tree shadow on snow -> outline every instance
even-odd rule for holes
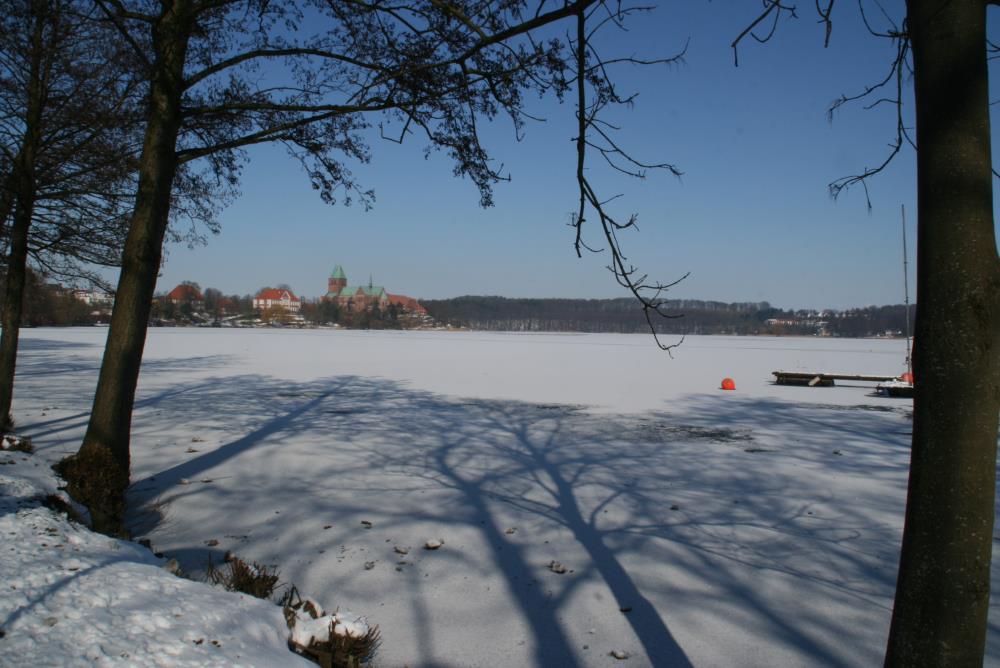
[[[100,357],[83,354],[67,354],[67,350],[101,348],[97,345],[62,341],[25,339],[20,342],[15,382],[15,402],[35,403],[45,408],[37,415],[24,415],[15,410],[17,429],[45,442],[44,450],[76,451],[89,418],[101,363]],[[215,355],[147,360],[142,363],[142,376],[135,403],[135,410],[152,407],[180,392],[198,391],[196,386],[167,386],[157,389],[145,389],[150,386],[157,388],[159,375],[168,376],[178,371],[221,368],[229,362],[228,356]],[[56,409],[69,410],[71,414],[52,417],[47,411]],[[59,384],[53,383],[51,377],[59,377]]]
[[[156,415],[136,411],[131,526],[138,535],[154,532],[173,520],[167,508],[208,508],[229,527],[228,544],[293,560],[307,579],[319,568],[309,555],[322,555],[327,569],[335,549],[371,536],[357,521],[369,517],[388,542],[418,525],[444,535],[477,536],[487,555],[450,547],[439,554],[456,572],[501,577],[530,637],[536,665],[576,666],[585,662],[573,616],[578,602],[611,592],[599,619],[624,620],[650,665],[692,665],[672,626],[694,629],[712,618],[729,619],[752,636],[783,644],[808,663],[836,666],[879,662],[894,584],[906,471],[909,422],[901,411],[873,411],[747,398],[694,396],[667,412],[627,416],[592,415],[574,406],[447,398],[390,381],[347,376],[300,384],[259,376],[227,376],[180,388],[158,401]],[[407,564],[389,591],[376,591],[346,566],[334,589],[356,597],[410,604],[417,629],[419,666],[442,665],[428,611],[433,603],[434,585]],[[842,642],[858,623],[829,614],[828,604],[874,612],[884,627],[871,629],[872,639]],[[796,610],[783,609],[788,593],[774,598],[757,581],[761,575],[773,586],[809,589]],[[830,480],[831,472],[852,482],[849,499]],[[572,571],[558,576],[545,567],[554,558]],[[204,556],[200,544],[186,554]],[[177,424],[189,440],[178,442]]]

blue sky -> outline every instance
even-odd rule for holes
[[[652,57],[674,54],[690,40],[683,64],[617,70],[621,88],[639,93],[634,109],[613,117],[623,127],[616,140],[643,161],[676,163],[684,177],[652,172],[644,182],[628,181],[599,168],[595,155],[591,180],[605,196],[624,195],[616,202],[620,213],[638,213],[640,230],[621,237],[628,259],[652,277],[668,282],[689,271],[692,275],[671,291],[672,297],[728,301],[767,301],[785,308],[844,307],[903,302],[899,205],[906,205],[912,274],[915,251],[915,161],[911,150],[901,153],[887,171],[870,181],[871,213],[859,187],[831,200],[827,183],[881,162],[895,133],[892,110],[848,107],[829,124],[825,110],[838,95],[856,92],[886,75],[894,52],[890,41],[872,38],[862,26],[856,3],[837,2],[832,42],[827,50],[811,3],[800,3],[798,20],[784,21],[770,44],[745,43],[736,69],[729,44],[761,7],[755,2],[694,0],[666,5],[630,24],[629,33],[606,34],[604,55]],[[184,279],[239,295],[287,282],[300,296],[315,297],[326,291],[326,279],[335,264],[342,264],[351,283],[373,279],[390,291],[428,299],[480,293],[513,297],[625,297],[606,269],[608,254],[575,256],[568,220],[575,200],[574,106],[543,99],[530,105],[546,122],[529,124],[524,141],[517,142],[509,122],[500,121],[484,130],[487,145],[512,179],[495,187],[495,207],[481,210],[473,184],[454,177],[449,159],[438,153],[425,158],[420,140],[395,145],[371,135],[373,162],[353,168],[363,186],[376,189],[375,209],[323,205],[298,166],[277,147],[256,148],[244,173],[240,198],[221,215],[222,231],[205,246],[170,245],[157,290],[165,292]],[[885,7],[899,17],[903,2],[887,2]],[[600,246],[596,228],[585,237]]]

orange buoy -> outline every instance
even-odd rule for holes
[[[727,377],[722,380],[721,385],[721,389],[724,390],[734,391],[736,388],[735,381],[731,378]]]
[[[900,377],[900,381],[913,385],[914,383],[914,377],[912,373],[908,372],[904,372]]]

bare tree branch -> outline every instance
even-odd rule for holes
[[[796,7],[791,5],[785,5],[779,0],[763,0],[764,5],[764,9],[734,40],[730,45],[733,50],[735,67],[739,66],[738,46],[747,35],[751,35],[759,42],[763,43],[769,41],[773,35],[778,22],[783,12],[787,13],[793,18],[797,18]],[[753,33],[754,29],[772,14],[774,15],[773,19],[773,23],[769,33],[764,37],[759,37]]]
[[[892,104],[895,108],[895,137],[891,143],[888,155],[875,167],[867,168],[858,174],[840,178],[829,184],[829,193],[835,199],[844,191],[857,184],[862,184],[868,210],[872,208],[867,180],[885,170],[906,143],[917,149],[916,145],[910,135],[904,119],[904,76],[910,51],[909,35],[903,30],[893,30],[887,33],[880,33],[869,28],[873,35],[890,38],[896,42],[896,54],[887,76],[875,84],[867,87],[862,93],[842,97],[831,104],[828,110],[828,118],[832,121],[834,113],[844,104],[869,98],[877,91],[888,85],[891,80],[894,84],[892,97],[879,97],[869,104],[865,105],[865,109],[871,109],[881,104]]]
[[[587,14],[582,9],[577,15],[577,26],[575,43],[577,130],[576,144],[577,162],[578,206],[570,221],[576,232],[574,244],[577,255],[581,256],[583,250],[598,252],[583,241],[582,234],[589,210],[597,218],[611,255],[611,261],[608,268],[619,285],[627,289],[640,303],[643,313],[657,346],[669,353],[683,342],[683,336],[672,344],[664,344],[659,338],[655,318],[672,319],[683,315],[669,312],[663,294],[689,275],[666,284],[649,282],[647,274],[639,274],[635,267],[628,264],[618,237],[618,231],[637,227],[637,217],[633,215],[622,223],[607,211],[606,205],[620,195],[604,200],[600,199],[586,175],[586,161],[588,148],[596,150],[614,170],[642,179],[648,169],[665,170],[676,176],[681,176],[681,171],[669,163],[646,163],[633,158],[612,139],[604,128],[614,127],[598,119],[598,113],[607,103],[629,104],[632,98],[622,98],[610,87],[602,86],[589,75],[596,70],[603,70],[604,61],[594,51],[586,27]],[[597,84],[595,101],[588,103],[587,93],[588,84]],[[588,52],[593,54],[598,65],[588,64]],[[672,59],[657,59],[659,63],[672,62],[681,57],[682,53]],[[601,144],[590,139],[592,132],[605,143]],[[618,163],[616,159],[622,160],[629,168]]]
[[[832,10],[836,0],[829,0],[824,8],[820,3],[822,0],[816,0],[816,11],[820,18],[820,22],[824,24],[825,31],[824,42],[824,48],[828,48],[833,27],[831,17]]]

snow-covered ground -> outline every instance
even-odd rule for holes
[[[251,597],[231,593],[175,576],[163,568],[165,562],[140,545],[95,534],[42,504],[44,497],[58,494],[54,474],[35,457],[19,452],[0,451],[0,537],[0,582],[4,591],[0,599],[0,666],[180,666],[313,665],[287,651],[287,627],[280,608]]]
[[[871,397],[872,385],[843,383],[831,389],[772,386],[770,372],[777,369],[895,375],[903,371],[903,341],[689,337],[670,359],[642,335],[520,335],[491,333],[156,329],[150,331],[133,426],[132,530],[195,574],[227,551],[280,568],[282,579],[326,605],[360,611],[382,630],[379,666],[863,666],[880,664],[889,620],[902,520],[911,425],[909,400]],[[53,461],[76,450],[86,424],[106,329],[24,330],[14,405],[20,432],[33,437],[39,461]],[[19,619],[56,617],[57,597],[84,574],[111,569],[111,557],[67,573],[64,562],[50,555],[31,594],[0,595],[1,662],[53,636],[42,629],[11,644]],[[169,593],[150,578],[151,594],[172,610],[189,597],[183,582]],[[101,623],[127,626],[136,620],[105,612],[108,597],[94,600]],[[991,623],[986,664],[1000,666],[1000,630]],[[259,665],[286,665],[296,657],[259,655]],[[158,574],[157,560],[146,553],[135,559]],[[723,376],[736,380],[736,392],[717,390]],[[423,549],[428,540],[444,541],[436,551]]]

